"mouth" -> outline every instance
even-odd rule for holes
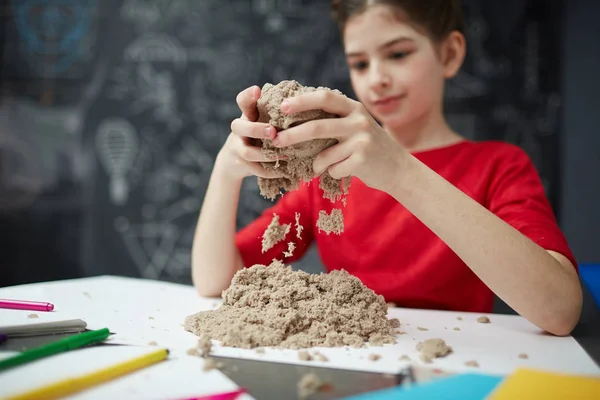
[[[374,102],[375,105],[383,105],[392,102],[392,101],[400,99],[402,97],[399,95],[397,96],[390,96],[379,99],[375,101]]]
[[[390,110],[395,109],[399,102],[403,96],[399,95],[395,96],[390,96],[382,98],[379,99],[373,102],[374,107],[380,111],[386,111]]]

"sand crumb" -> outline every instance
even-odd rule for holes
[[[465,362],[465,365],[471,367],[475,367],[475,368],[479,367],[479,366],[478,362],[474,360],[470,360],[470,361]]]
[[[459,320],[463,320],[464,319],[460,316],[456,316],[458,317],[455,319]]]
[[[258,354],[265,354],[265,349],[260,347],[258,348],[256,348],[255,352]]]
[[[300,223],[300,214],[301,213],[297,212],[295,214],[295,221],[296,237],[301,240],[302,239],[301,234],[304,228]]]
[[[27,317],[31,319],[39,318],[40,317],[36,314],[28,314],[28,316]]]
[[[482,316],[477,318],[477,322],[482,323],[489,323],[491,322],[489,318],[486,316]]]
[[[324,355],[319,352],[314,352],[313,357],[316,361],[326,362],[330,360]]]
[[[279,217],[277,214],[273,214],[273,218],[271,222],[263,234],[262,241],[262,252],[264,253],[273,247],[277,243],[285,239],[291,228],[290,224],[279,224]]]
[[[389,308],[393,308],[397,306],[394,302],[388,302],[386,303],[388,307]]]
[[[416,328],[420,331],[428,331],[428,328],[420,327],[418,327]]]
[[[157,342],[155,341],[150,341],[149,340],[148,345],[153,346],[157,346]]]
[[[316,374],[312,373],[304,374],[297,385],[297,393],[299,398],[304,399],[322,390],[326,386]]]
[[[197,349],[200,356],[202,357],[206,357],[210,354],[212,346],[211,338],[207,335],[200,335],[197,345]]]
[[[374,341],[378,344],[396,343],[395,329],[401,325],[398,319],[387,319],[387,308],[384,298],[368,288],[356,277],[343,270],[335,270],[328,273],[312,274],[286,266],[275,259],[270,266],[258,265],[242,269],[236,273],[229,288],[223,292],[223,303],[218,310],[201,311],[185,318],[184,329],[198,335],[206,335],[212,339],[221,341],[221,345],[241,348],[274,347],[296,349],[316,347],[341,347],[347,345],[360,348],[367,342]]]
[[[293,253],[294,249],[295,251],[296,246],[294,242],[288,242],[288,250],[283,253],[284,257],[292,257]]]
[[[426,340],[417,344],[416,349],[421,353],[420,357],[423,362],[430,363],[434,358],[443,357],[449,354],[453,351],[452,347],[447,345],[444,340],[438,338]]]
[[[298,352],[298,359],[302,361],[312,361],[312,357],[308,352],[308,351],[303,350]]]
[[[406,355],[402,355],[399,359],[401,361],[411,361],[411,359],[408,355],[404,354]]]
[[[150,316],[147,318],[150,320],[154,320],[154,317]]]
[[[337,143],[337,139],[331,138],[328,139],[316,139],[281,148],[275,147],[270,139],[258,139],[254,141],[255,145],[260,146],[264,155],[276,161],[262,162],[265,169],[277,172],[281,177],[273,179],[257,178],[261,196],[273,200],[284,191],[296,190],[302,181],[311,182],[314,177],[313,162],[317,154],[323,150]],[[292,97],[305,93],[321,90],[331,91],[342,96],[341,91],[324,87],[314,87],[304,86],[294,80],[284,80],[275,85],[267,83],[261,88],[261,96],[256,103],[259,115],[258,122],[268,123],[280,131],[293,127],[312,120],[335,118],[340,116],[320,110],[310,110],[292,114],[286,114],[281,110],[280,105],[284,99]],[[343,191],[341,180],[335,180],[325,173],[320,179],[325,198],[338,199]],[[286,159],[280,159],[283,155]],[[348,187],[344,186],[346,192]]]
[[[198,356],[200,355],[197,349],[198,348],[191,348],[187,350],[186,353],[191,356]]]
[[[527,359],[529,358],[528,354],[524,353],[521,353],[517,356],[522,359]]]
[[[209,371],[215,369],[219,369],[223,368],[223,363],[221,362],[217,362],[214,358],[208,357],[204,359],[204,362],[203,371]]]
[[[344,223],[342,211],[339,209],[333,209],[329,215],[325,210],[320,210],[318,218],[316,225],[319,231],[323,231],[327,234],[333,233],[340,235],[344,230]]]
[[[454,327],[453,330],[456,331],[460,331],[460,328],[458,327]]]
[[[84,296],[89,297],[87,298],[92,299],[91,295],[86,291],[82,292]]]
[[[368,359],[371,361],[379,361],[377,360],[381,359],[381,355],[373,353],[372,353],[368,355]]]

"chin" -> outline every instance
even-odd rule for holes
[[[406,116],[399,112],[394,113],[396,114],[391,115],[389,114],[380,116],[375,114],[373,116],[380,124],[388,128],[397,128],[406,125],[409,120]]]

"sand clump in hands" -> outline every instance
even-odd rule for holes
[[[276,161],[262,163],[265,169],[277,172],[284,176],[280,178],[270,179],[258,178],[260,193],[266,198],[273,200],[280,194],[282,189],[288,191],[297,189],[302,181],[309,182],[314,178],[313,162],[317,154],[323,150],[337,143],[337,139],[316,139],[281,148],[275,147],[270,139],[258,140],[257,144],[261,146],[263,154]],[[286,114],[279,108],[284,99],[319,90],[328,90],[341,95],[343,94],[338,90],[321,87],[316,88],[302,85],[295,80],[285,80],[275,85],[266,82],[261,91],[261,96],[256,103],[259,115],[258,122],[268,123],[280,131],[314,120],[339,117],[322,110],[312,110],[291,114]],[[324,197],[334,201],[341,197],[347,185],[342,186],[341,181],[334,179],[326,172],[321,178],[321,188],[324,192]],[[279,159],[284,155],[286,159]]]
[[[273,347],[297,349],[315,347],[336,347],[348,345],[361,348],[366,342],[376,345],[396,343],[396,329],[400,324],[397,319],[388,320],[386,304],[382,296],[377,295],[357,278],[344,271],[335,271],[325,274],[310,274],[303,271],[295,271],[275,259],[270,266],[258,265],[238,271],[234,277],[231,286],[223,292],[223,304],[216,310],[204,311],[188,316],[185,320],[184,329],[199,336],[205,334],[227,346],[244,348]]]
[[[258,177],[258,183],[261,195],[267,199],[274,200],[283,191],[289,191],[297,189],[301,182],[310,182],[314,179],[313,162],[318,153],[336,144],[339,140],[332,138],[326,139],[315,139],[280,148],[273,145],[271,139],[254,139],[253,144],[261,147],[263,154],[274,161],[261,162],[265,169],[279,173],[281,177],[269,179]],[[286,114],[281,110],[280,105],[284,99],[315,91],[326,90],[342,95],[341,91],[324,87],[316,88],[302,85],[295,80],[285,80],[275,85],[266,82],[261,91],[261,96],[257,102],[257,108],[259,115],[258,122],[267,123],[275,127],[278,132],[313,120],[332,118],[338,118],[339,116],[320,110],[310,110],[292,114]],[[340,180],[332,178],[326,170],[320,177],[319,187],[323,192],[323,197],[333,202],[341,199],[345,206],[350,182],[350,176]],[[328,222],[322,222],[323,228],[318,228],[329,233],[340,234],[343,230],[343,216],[340,209],[334,209],[337,222],[333,225]],[[328,215],[319,214],[319,222]]]

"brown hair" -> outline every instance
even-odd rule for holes
[[[444,39],[453,31],[458,31],[464,34],[464,21],[461,6],[461,0],[332,0],[332,6],[333,16],[338,25],[339,29],[343,32],[348,19],[355,15],[362,13],[371,5],[383,4],[401,9],[409,19],[413,23],[424,29],[433,41],[440,41]]]

